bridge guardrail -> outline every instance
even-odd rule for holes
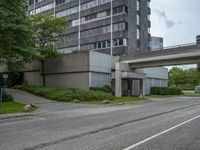
[[[200,44],[199,46],[198,45],[197,43],[185,43],[187,44],[182,44],[178,45],[165,47],[163,49],[159,49],[152,51],[154,50],[148,51],[141,51],[137,53],[136,53],[133,55],[122,56],[120,59],[122,61],[133,59],[147,58],[150,57],[157,57],[165,55],[171,55],[181,53],[188,52],[188,47],[195,48],[193,47],[197,47],[196,46],[200,47]]]
[[[178,48],[189,46],[193,46],[198,44],[196,43],[188,43],[184,44],[176,45],[164,47],[161,49],[151,49],[151,51],[156,51],[169,49]]]

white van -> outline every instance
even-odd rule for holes
[[[195,89],[195,93],[200,93],[200,86],[196,86]]]

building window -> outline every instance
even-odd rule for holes
[[[118,46],[118,39],[113,39],[113,46]]]
[[[97,13],[97,18],[102,18],[107,16],[107,12],[106,11],[102,11],[104,12]]]
[[[107,48],[111,47],[110,43],[111,45],[110,40],[109,40],[106,42],[107,46],[105,47],[109,47]]]
[[[74,19],[76,20],[72,20],[72,26],[76,26],[79,25],[79,19]]]
[[[138,38],[137,43],[137,48],[140,49],[141,49],[141,42]]]
[[[101,27],[88,30],[82,31],[81,32],[81,37],[83,38],[96,36],[102,34],[110,33],[110,25],[106,26]]]
[[[137,0],[137,11],[140,11],[140,0]]]
[[[101,49],[110,48],[110,40],[105,40],[107,41],[103,41],[92,44],[94,45],[93,49]],[[96,46],[97,44],[98,46],[99,47]]]
[[[148,14],[147,17],[150,22],[150,14]]]
[[[128,24],[124,22],[122,22],[120,23],[115,24],[114,23],[113,28],[114,33],[116,31],[121,31],[129,29],[128,28]]]
[[[124,13],[128,14],[128,8],[125,6],[121,6],[113,8],[113,15],[120,14],[120,13]]]
[[[114,47],[121,46],[127,46],[127,39],[125,38],[116,38],[118,39],[113,39],[113,45]]]
[[[75,0],[56,0],[56,5],[57,5],[70,2]]]
[[[150,35],[150,27],[148,27],[148,32]]]
[[[38,3],[44,0],[36,0],[36,3]]]
[[[53,8],[54,8],[54,3],[50,3],[46,5],[38,8],[35,10],[36,14],[49,10]]]
[[[92,8],[109,2],[112,0],[93,0],[88,2],[87,2],[81,5],[81,10],[84,10]]]
[[[147,2],[147,7],[151,8],[150,7],[150,1]]]
[[[137,25],[140,25],[140,17],[137,13]]]
[[[141,30],[137,29],[137,39],[140,39],[140,31]]]
[[[79,7],[77,6],[75,7],[74,7],[61,11],[56,13],[56,17],[62,17],[73,14],[79,12]]]

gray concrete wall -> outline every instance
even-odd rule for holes
[[[22,71],[24,71],[24,83],[27,84],[39,86],[43,85],[42,84],[42,79],[40,69],[41,71],[40,67],[41,69],[41,63],[38,61],[33,61],[33,62],[25,64],[25,65]]]
[[[91,72],[90,75],[90,87],[102,87],[106,85],[110,85],[110,74],[106,73],[105,74],[103,73]]]
[[[150,94],[150,91],[151,87],[167,87],[168,85],[168,70],[167,68],[159,67],[154,67],[150,68],[145,68],[139,69],[135,69],[136,72],[140,73],[144,73],[148,76],[147,77],[144,82],[145,88],[145,94]],[[134,95],[138,95],[139,93],[139,81],[137,80],[136,79],[133,83],[133,91]]]
[[[49,75],[63,73],[67,73],[88,72],[89,70],[89,53],[85,52],[80,52],[76,53],[64,54],[64,55],[53,59],[49,59],[46,61],[45,62],[45,71],[46,75]]]
[[[144,80],[144,88],[145,86],[144,90],[145,94],[150,94],[151,88],[152,87],[167,87],[168,85],[168,80],[164,79],[154,78],[148,78]],[[134,80],[133,83],[133,95],[137,95],[135,96],[139,95],[139,80]]]
[[[34,71],[30,72],[24,72],[24,83],[29,85],[33,85],[40,86],[42,85],[42,80],[41,76],[40,71]]]
[[[64,54],[63,56],[61,56],[56,58],[48,59],[45,63],[45,65],[46,85],[52,87],[58,87],[77,88],[81,88],[88,89],[89,87],[89,53],[83,52],[79,53]],[[24,74],[24,82],[31,85],[42,85],[41,69],[41,65],[40,62],[33,62],[25,65]]]
[[[112,58],[111,56],[106,54],[100,53],[94,51],[90,51],[90,78],[89,76],[90,82],[90,87],[102,87],[106,85],[110,85],[110,81],[111,67],[112,60],[110,59]]]
[[[45,63],[45,65],[46,85],[50,87],[59,87],[76,88],[89,89],[89,87],[101,87],[105,85],[109,85],[110,84],[111,62],[111,58],[110,56],[105,54],[92,51],[90,52],[85,52],[65,54],[62,56],[55,58],[48,59]],[[24,82],[31,85],[42,85],[41,69],[41,65],[40,62],[34,62],[25,65],[24,74]]]
[[[90,65],[89,64],[90,68],[89,70],[93,72],[111,73],[111,56],[106,54],[100,53],[94,51],[90,51],[90,55],[89,57],[90,63],[89,61]]]
[[[72,88],[89,89],[89,72],[83,72],[81,73],[67,73],[63,74],[47,75],[46,78],[47,86],[50,87],[61,87]]]

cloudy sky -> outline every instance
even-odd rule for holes
[[[151,0],[151,10],[152,12],[151,17],[151,21],[152,25],[151,28],[151,32],[152,36],[159,36],[164,38],[164,46],[169,46],[182,44],[187,43],[192,43],[196,41],[196,35],[200,34],[200,0]]]

